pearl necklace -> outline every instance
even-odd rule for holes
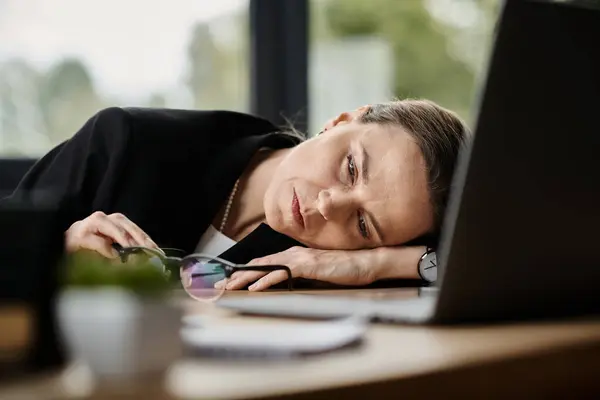
[[[224,213],[223,219],[222,219],[219,231],[222,233],[227,222],[231,207],[236,193],[238,188],[239,182],[239,178],[235,183],[231,193],[228,200]]]

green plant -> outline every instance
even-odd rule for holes
[[[84,251],[78,251],[67,256],[63,265],[63,272],[64,284],[69,287],[97,288],[102,287],[117,287],[126,289],[141,295],[156,295],[164,293],[172,287],[167,276],[149,259],[144,257],[139,258],[131,257],[127,263],[123,263],[118,259],[107,259],[94,252]]]

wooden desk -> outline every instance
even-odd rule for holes
[[[227,398],[231,399],[248,398],[394,398],[433,397],[454,398],[460,396],[495,398],[564,398],[600,396],[600,319],[488,326],[452,327],[437,328],[376,324],[369,329],[365,343],[359,347],[293,361],[236,361],[192,359],[179,361],[167,374],[163,381],[147,382],[130,390],[124,398]],[[72,398],[86,391],[87,380],[71,368],[61,375],[18,384],[0,391],[0,399],[39,398]],[[296,321],[271,318],[245,317],[186,300],[187,312],[205,314],[208,323],[237,323],[292,323]],[[354,296],[404,296],[408,291],[401,289],[343,291]],[[98,389],[93,398],[106,398],[113,395]],[[241,296],[269,295],[238,292]]]

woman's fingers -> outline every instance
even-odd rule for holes
[[[287,271],[281,270],[277,270],[272,272],[260,279],[255,283],[249,287],[249,291],[259,291],[264,290],[272,286],[288,279]]]
[[[68,251],[74,251],[80,249],[86,249],[93,250],[107,257],[114,257],[115,254],[112,248],[112,243],[117,243],[123,247],[138,246],[149,247],[158,249],[158,247],[143,230],[125,216],[119,213],[107,215],[102,212],[96,212],[87,218],[73,224],[65,233],[66,245]]]
[[[107,258],[114,258],[118,256],[118,254],[112,246],[113,240],[107,237],[99,235],[85,235],[78,240],[76,244],[77,248],[71,248],[74,250],[85,249],[95,251]]]
[[[227,280],[223,280],[215,284],[215,288],[220,289],[225,285],[225,290],[237,290],[242,289],[251,283],[266,275],[266,272],[258,271],[237,271]]]
[[[132,221],[122,214],[116,213],[108,216],[109,219],[122,228],[128,233],[135,242],[133,245],[141,246],[145,247],[158,248],[158,245],[138,226]]]
[[[227,290],[237,290],[245,288],[249,284],[257,280],[266,275],[266,272],[260,271],[239,271],[234,273],[227,284],[226,287]]]
[[[288,278],[287,272],[283,270],[271,272],[267,271],[255,271],[249,270],[245,271],[241,270],[234,273],[229,280],[217,282],[215,286],[218,290],[225,285],[226,290],[236,290],[245,288],[249,284],[254,283],[248,290],[263,290]],[[294,247],[282,252],[254,259],[247,263],[248,266],[275,265],[287,265],[288,258],[292,258],[297,251],[297,247]]]
[[[248,284],[253,283],[248,289],[251,291],[259,291],[264,290],[272,286],[288,279],[288,274],[284,269],[271,272],[257,271],[238,271],[233,274],[229,280],[223,280],[216,283],[214,288],[221,289],[224,285],[226,290],[237,290],[245,288]]]
[[[83,222],[88,222],[87,227],[87,233],[96,234],[100,234],[109,238],[120,245],[124,247],[134,246],[138,245],[137,243],[124,227],[103,213],[94,213],[89,219],[89,221],[85,220]]]

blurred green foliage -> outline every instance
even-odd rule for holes
[[[0,154],[42,154],[54,145],[72,136],[90,116],[103,107],[114,105],[212,109],[218,108],[245,111],[249,104],[249,61],[248,9],[243,7],[233,13],[210,21],[198,22],[190,31],[186,57],[187,65],[175,86],[148,93],[131,93],[138,97],[135,101],[101,93],[96,86],[96,80],[85,60],[70,57],[67,53],[48,69],[38,69],[27,59],[0,60]],[[472,119],[470,112],[480,73],[484,67],[500,0],[310,0],[311,47],[319,42],[361,36],[382,38],[390,46],[394,61],[393,94],[399,98],[412,97],[428,98],[456,111],[468,121]],[[369,75],[360,79],[370,80]]]
[[[155,296],[164,294],[172,287],[163,271],[151,263],[148,258],[137,258],[131,257],[127,263],[122,263],[118,260],[104,258],[97,253],[89,251],[78,251],[67,256],[63,265],[63,284],[68,287],[86,288],[115,287],[125,289],[144,296]]]
[[[428,98],[456,111],[465,118],[469,119],[473,95],[489,46],[494,23],[497,17],[499,1],[493,0],[313,0],[313,40],[359,36],[375,36],[385,39],[392,47],[394,62],[394,95],[400,98],[411,97]]]

